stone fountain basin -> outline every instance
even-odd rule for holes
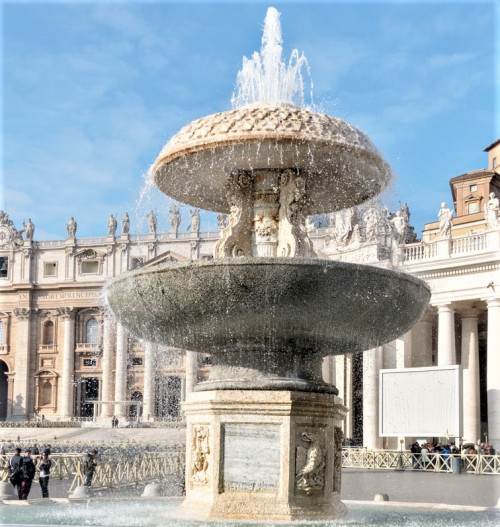
[[[148,340],[180,348],[219,355],[232,352],[255,354],[264,353],[300,353],[325,356],[366,350],[391,341],[408,331],[421,318],[430,298],[430,290],[426,283],[410,275],[371,266],[313,259],[261,258],[235,258],[205,261],[171,262],[126,273],[112,280],[107,287],[107,300],[116,317],[135,335]]]
[[[166,144],[151,169],[153,181],[161,191],[177,200],[208,210],[228,213],[230,209],[227,199],[225,185],[232,170],[286,169],[291,168],[298,169],[306,180],[310,202],[308,214],[318,214],[355,206],[379,194],[388,184],[392,176],[391,169],[365,134],[352,125],[338,118],[286,104],[260,102],[241,108],[204,117],[187,125]]]

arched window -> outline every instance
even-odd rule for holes
[[[1,320],[0,323],[0,346],[4,346],[5,344],[5,326],[3,322]]]
[[[98,342],[98,323],[96,319],[92,318],[87,322],[86,327],[86,343],[91,344],[97,344]]]
[[[46,345],[53,345],[54,343],[54,324],[52,321],[48,321],[44,324],[43,329],[43,344]]]
[[[40,393],[40,406],[43,406],[50,405],[52,401],[52,386],[50,381],[46,380],[45,379],[42,383]]]

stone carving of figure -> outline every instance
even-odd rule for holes
[[[400,209],[401,211],[401,213],[405,219],[408,226],[410,219],[410,213],[409,208],[406,202],[403,202]]]
[[[200,229],[200,214],[198,209],[193,209],[195,210],[190,210],[191,222],[191,232],[197,234],[199,233]]]
[[[325,457],[323,450],[320,445],[319,439],[315,433],[309,432],[304,432],[300,435],[303,441],[310,444],[308,448],[300,446],[297,448],[296,471],[296,486],[297,490],[307,493],[322,491],[324,486]]]
[[[25,239],[29,241],[33,240],[34,233],[35,229],[35,225],[32,223],[30,218],[28,218],[27,222],[23,222],[24,229],[25,233]]]
[[[72,216],[70,219],[67,224],[67,231],[69,238],[75,238],[77,227],[77,223]]]
[[[453,211],[447,207],[445,202],[441,202],[441,208],[438,213],[440,233],[442,237],[450,237],[451,235],[452,220],[453,216]]]
[[[391,221],[393,226],[394,231],[397,243],[399,244],[404,243],[406,237],[407,225],[406,219],[402,214],[401,210],[397,210],[395,214]]]
[[[485,214],[485,218],[490,228],[499,228],[499,221],[498,214],[500,207],[500,203],[498,199],[493,192],[489,194],[490,200],[485,204],[484,208]]]
[[[364,218],[365,222],[365,236],[367,241],[374,241],[377,239],[379,226],[379,215],[377,210],[375,207],[371,207],[366,213]]]
[[[353,229],[354,217],[354,208],[342,210],[337,212],[335,216],[335,235],[337,242],[341,245],[347,245],[350,235]]]
[[[153,211],[154,210],[151,210],[148,217],[148,221],[149,233],[152,234],[156,234],[157,226],[157,218]]]
[[[126,211],[122,219],[122,234],[128,234],[130,229],[130,220],[129,216],[127,212]]]
[[[217,224],[220,230],[221,230],[225,229],[228,225],[229,221],[229,216],[226,214],[219,213],[216,218],[217,220]]]
[[[175,234],[176,235],[177,235],[178,229],[181,222],[180,206],[176,205],[172,205],[169,210],[170,216],[170,232]]]
[[[114,236],[117,228],[117,221],[115,217],[111,214],[110,215],[107,222],[108,232],[108,236]]]
[[[203,486],[209,483],[207,470],[208,472],[210,450],[209,443],[209,432],[206,427],[198,426],[194,428],[193,439],[193,444],[191,466],[192,484],[194,485]]]

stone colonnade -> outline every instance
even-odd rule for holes
[[[421,367],[434,365],[444,366],[457,364],[455,313],[459,313],[461,320],[461,347],[460,351],[463,380],[463,439],[472,442],[481,439],[480,400],[479,340],[478,321],[481,311],[471,303],[469,307],[463,307],[463,303],[455,304],[450,302],[435,305],[432,311],[427,312],[412,330],[391,344],[364,352],[363,361],[363,441],[365,448],[382,448],[383,442],[378,433],[378,415],[379,371],[383,368]],[[488,433],[488,443],[500,448],[500,299],[487,299],[486,303],[487,307],[487,381]],[[437,311],[437,342],[436,359],[433,364],[433,342],[432,331]]]

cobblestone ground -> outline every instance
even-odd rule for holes
[[[500,476],[485,476],[414,472],[409,470],[404,472],[390,471],[376,471],[344,469],[342,479],[342,500],[373,500],[375,494],[380,493],[388,494],[390,501],[399,502],[426,503],[441,503],[453,505],[464,505],[488,507],[495,507],[500,497]],[[139,497],[144,489],[143,485],[119,490],[96,491],[96,496],[111,497]],[[50,480],[49,489],[51,497],[67,497],[71,481]],[[178,481],[170,481],[164,492],[169,495],[180,495],[180,486]],[[34,482],[29,499],[41,498],[40,486]]]

